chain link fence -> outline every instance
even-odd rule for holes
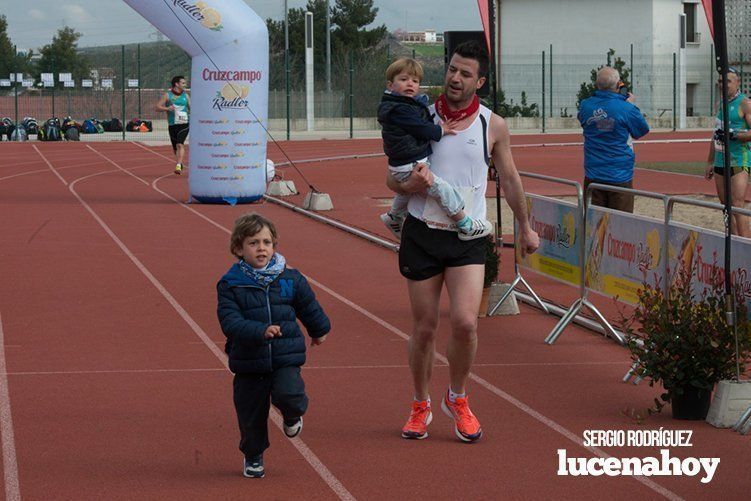
[[[171,42],[116,47],[103,47],[84,50],[92,66],[91,87],[84,88],[81,81],[74,82],[74,87],[64,87],[55,73],[55,88],[0,80],[0,117],[9,117],[17,123],[27,116],[36,118],[40,124],[50,117],[72,117],[80,122],[88,118],[108,120],[116,116],[125,124],[132,118],[153,121],[153,132],[92,134],[83,136],[84,140],[136,139],[150,141],[168,141],[166,117],[154,109],[154,105],[167,89],[172,76],[180,74],[190,78],[190,58]],[[350,132],[378,130],[376,111],[385,83],[385,68],[400,55],[413,57],[422,63],[426,74],[421,84],[433,100],[443,86],[444,58],[439,47],[407,46],[392,43],[375,50],[332,54],[331,79],[327,81],[325,63],[315,65],[313,120],[308,120],[304,57],[297,54],[273,53],[270,58],[268,119],[270,132],[278,139],[292,138],[307,130]],[[497,111],[502,115],[520,114],[536,105],[529,116],[507,116],[511,128],[539,130],[566,128],[576,129],[577,96],[582,85],[590,82],[591,72],[606,63],[606,54],[561,56],[549,50],[539,54],[503,55],[498,73],[500,89]],[[680,128],[680,108],[685,107],[686,127],[708,126],[711,122],[697,118],[713,116],[717,98],[713,54],[681,58],[674,54],[644,56],[631,53],[621,57],[630,73],[630,82],[639,107],[655,127]],[[742,72],[751,70],[741,53],[729,58]],[[743,77],[743,87],[747,92],[750,79]]]

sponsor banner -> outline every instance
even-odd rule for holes
[[[128,79],[127,82],[127,86],[130,88],[137,88],[139,85],[139,80],[137,79]]]
[[[63,83],[64,87],[69,88],[75,87],[75,85],[74,81],[70,80],[72,81],[64,81]]]
[[[101,88],[108,89],[112,89],[113,87],[113,80],[111,79],[102,79],[100,83],[101,87]]]
[[[0,79],[0,87],[10,87],[11,85],[11,80],[7,79]]]
[[[42,82],[54,82],[54,77],[53,73],[41,73],[40,78]]]
[[[661,279],[664,268],[662,261],[662,248],[664,237],[664,222],[654,219],[592,206],[587,213],[588,225],[585,246],[585,286],[594,291],[630,304],[636,304],[638,300],[637,291],[645,282],[654,285]]]
[[[33,79],[24,79],[21,83],[23,88],[24,87],[26,88],[30,88],[32,87],[34,82]]]
[[[85,88],[89,88],[93,87],[93,80],[89,79],[82,79],[81,82],[81,86]]]
[[[43,81],[43,86],[46,87],[54,87],[54,81],[49,81],[49,80],[47,81]]]
[[[710,291],[715,280],[724,288],[724,279],[725,273],[724,260],[725,238],[724,234],[710,230],[674,222],[671,222],[669,229],[669,267],[671,274],[670,281],[671,285],[676,279],[678,270],[688,270],[691,265],[695,265],[695,272],[692,278],[692,290],[698,300],[703,293]],[[740,287],[740,294],[751,315],[751,240],[733,236],[731,247],[731,281]]]
[[[192,57],[190,82],[190,140],[191,144],[189,190],[193,197],[233,203],[261,197],[266,190],[266,132],[268,117],[268,32],[264,21],[241,0],[172,0],[156,2],[148,0],[125,0],[131,6]]]
[[[72,81],[72,74],[70,73],[59,73],[58,75],[60,83],[61,82],[65,82]]]
[[[540,240],[540,246],[536,252],[523,258],[518,253],[516,258],[519,266],[570,284],[579,285],[581,273],[579,249],[579,240],[581,236],[577,227],[577,221],[579,217],[579,209],[577,205],[550,198],[532,194],[527,194],[527,204],[529,219],[533,229],[538,233]],[[518,235],[517,223],[515,220],[515,234]]]

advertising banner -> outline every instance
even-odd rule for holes
[[[724,278],[725,274],[724,261],[724,235],[718,232],[679,223],[671,222],[669,229],[669,267],[671,275],[670,279],[671,285],[677,278],[679,270],[689,271],[692,263],[694,267],[694,273],[692,277],[692,290],[697,299],[711,290],[715,281],[724,291]],[[731,251],[731,282],[739,286],[739,295],[751,313],[751,240],[733,237]]]
[[[662,276],[665,265],[661,262],[664,236],[664,222],[654,219],[592,206],[588,211],[587,232],[585,246],[585,286],[591,290],[633,305],[638,301],[637,290],[646,282],[655,285]]]
[[[189,136],[190,140],[190,164],[189,187],[191,196],[201,202],[214,203],[245,203],[259,199],[266,190],[266,130],[268,122],[268,35],[265,22],[241,0],[207,0],[203,2],[188,0],[171,0],[167,2],[146,0],[124,0],[132,7],[191,56]]]
[[[527,194],[527,208],[532,229],[538,233],[540,240],[540,246],[535,254],[530,254],[523,258],[518,253],[516,258],[519,266],[573,285],[579,285],[581,273],[579,247],[580,236],[576,221],[580,218],[578,205],[542,196]]]

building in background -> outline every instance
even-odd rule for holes
[[[612,48],[631,70],[631,81],[638,105],[649,118],[671,117],[675,106],[679,127],[686,126],[686,116],[713,115],[717,94],[713,55],[714,47],[706,17],[700,0],[496,0],[500,84],[507,98],[520,99],[522,91],[526,91],[528,101],[542,103],[542,53],[545,52],[546,115],[555,117],[576,115],[576,98],[582,82],[590,82],[591,70],[605,63],[608,50]],[[744,78],[744,87],[747,91],[751,76],[749,36],[751,3],[747,0],[727,0],[729,60],[750,76]]]

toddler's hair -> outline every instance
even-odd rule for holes
[[[241,250],[245,239],[259,233],[264,227],[268,228],[271,234],[274,245],[277,243],[277,231],[273,222],[257,213],[250,213],[241,216],[236,220],[230,241],[230,253],[237,257],[236,251]]]
[[[404,57],[406,58],[400,58],[389,65],[386,71],[386,77],[387,81],[392,82],[397,75],[405,71],[409,75],[416,76],[421,82],[424,76],[424,72],[420,63],[414,59]]]

